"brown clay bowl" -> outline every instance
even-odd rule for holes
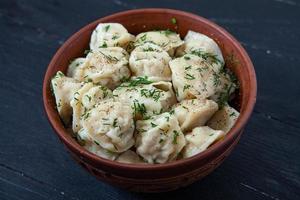
[[[190,184],[198,180],[212,172],[216,167],[220,165],[229,154],[237,143],[254,107],[256,99],[256,78],[254,69],[251,61],[246,52],[236,39],[221,27],[206,19],[196,15],[182,11],[166,9],[137,9],[118,13],[102,18],[91,23],[81,29],[67,40],[57,52],[52,59],[48,67],[44,78],[43,87],[43,98],[45,110],[50,123],[58,136],[76,161],[92,174],[101,180],[133,191],[150,192],[156,192],[173,190]],[[88,49],[90,37],[93,30],[99,22],[117,22],[122,24],[127,28],[130,33],[134,34],[155,29],[169,29],[178,32],[183,39],[189,29],[206,34],[215,40],[220,47],[226,61],[226,66],[230,68],[236,75],[240,83],[240,88],[236,98],[237,104],[237,108],[241,113],[236,123],[224,140],[220,141],[212,146],[207,150],[195,156],[165,164],[148,165],[136,164],[125,164],[112,161],[101,158],[87,151],[77,143],[67,131],[63,125],[55,108],[55,101],[51,93],[49,84],[52,76],[59,70],[66,72],[69,61],[77,57],[83,56],[84,49]],[[177,24],[171,24],[171,18],[176,18]]]

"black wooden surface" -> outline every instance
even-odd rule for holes
[[[300,199],[300,86],[300,1],[292,0],[256,0],[248,1],[234,0],[219,1],[215,0],[189,1],[156,1],[126,0],[104,1],[96,0],[42,1],[0,0],[0,114],[0,200],[33,199],[72,199],[79,200],[110,199],[156,199],[160,198],[182,199]],[[143,194],[131,193],[96,180],[73,161],[51,129],[43,111],[42,100],[42,80],[47,66],[54,53],[69,36],[86,24],[96,19],[118,11],[143,7],[166,7],[189,11],[211,19],[228,30],[239,40],[249,53],[255,66],[258,80],[258,97],[255,110],[240,142],[230,157],[214,172],[204,179],[186,188],[173,192],[161,194]]]

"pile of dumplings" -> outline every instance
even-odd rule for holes
[[[101,157],[119,162],[148,164],[165,163],[190,157],[203,152],[213,144],[225,137],[239,116],[239,112],[227,104],[238,85],[228,70],[224,68],[225,62],[219,47],[214,40],[200,33],[189,31],[183,41],[177,33],[167,30],[143,32],[135,36],[129,33],[120,23],[100,23],[92,33],[90,41],[90,50],[86,51],[86,57],[77,58],[70,62],[66,75],[59,70],[51,81],[51,86],[56,102],[57,110],[66,128],[71,128],[75,139],[87,150]]]

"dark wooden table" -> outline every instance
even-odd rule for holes
[[[88,1],[71,0],[67,1],[32,1],[0,0],[0,118],[0,200],[39,199],[73,199],[77,200],[116,199],[263,199],[271,200],[284,199],[300,199],[300,60],[300,2],[296,0],[259,0],[245,1],[235,0],[219,1],[215,0],[197,1],[156,1],[126,0],[102,1],[98,0]],[[258,97],[255,110],[240,142],[230,157],[214,172],[204,179],[186,188],[173,192],[161,194],[143,194],[131,193],[96,180],[72,160],[50,127],[45,115],[42,104],[42,81],[47,66],[54,53],[70,35],[88,23],[98,18],[123,10],[143,7],[165,7],[189,11],[211,19],[228,30],[239,40],[249,53],[255,66],[258,80]]]

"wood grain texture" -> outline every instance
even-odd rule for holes
[[[220,1],[187,1],[171,0],[160,1],[116,0],[107,2],[94,0],[90,1],[41,1],[1,0],[0,5],[0,66],[1,70],[0,77],[0,131],[1,135],[0,156],[0,199],[110,199],[155,199],[159,197],[174,199],[190,198],[195,199],[300,199],[300,104],[299,69],[300,53],[300,2],[295,0],[266,0],[240,1],[229,0],[224,3]],[[247,50],[253,60],[258,80],[258,97],[255,111],[237,147],[226,161],[213,173],[201,181],[190,186],[171,193],[157,194],[141,194],[128,192],[97,181],[74,162],[53,133],[45,116],[42,105],[42,80],[49,61],[59,46],[73,33],[86,24],[96,19],[118,11],[143,7],[166,7],[189,11],[210,19],[224,27],[238,39]]]

